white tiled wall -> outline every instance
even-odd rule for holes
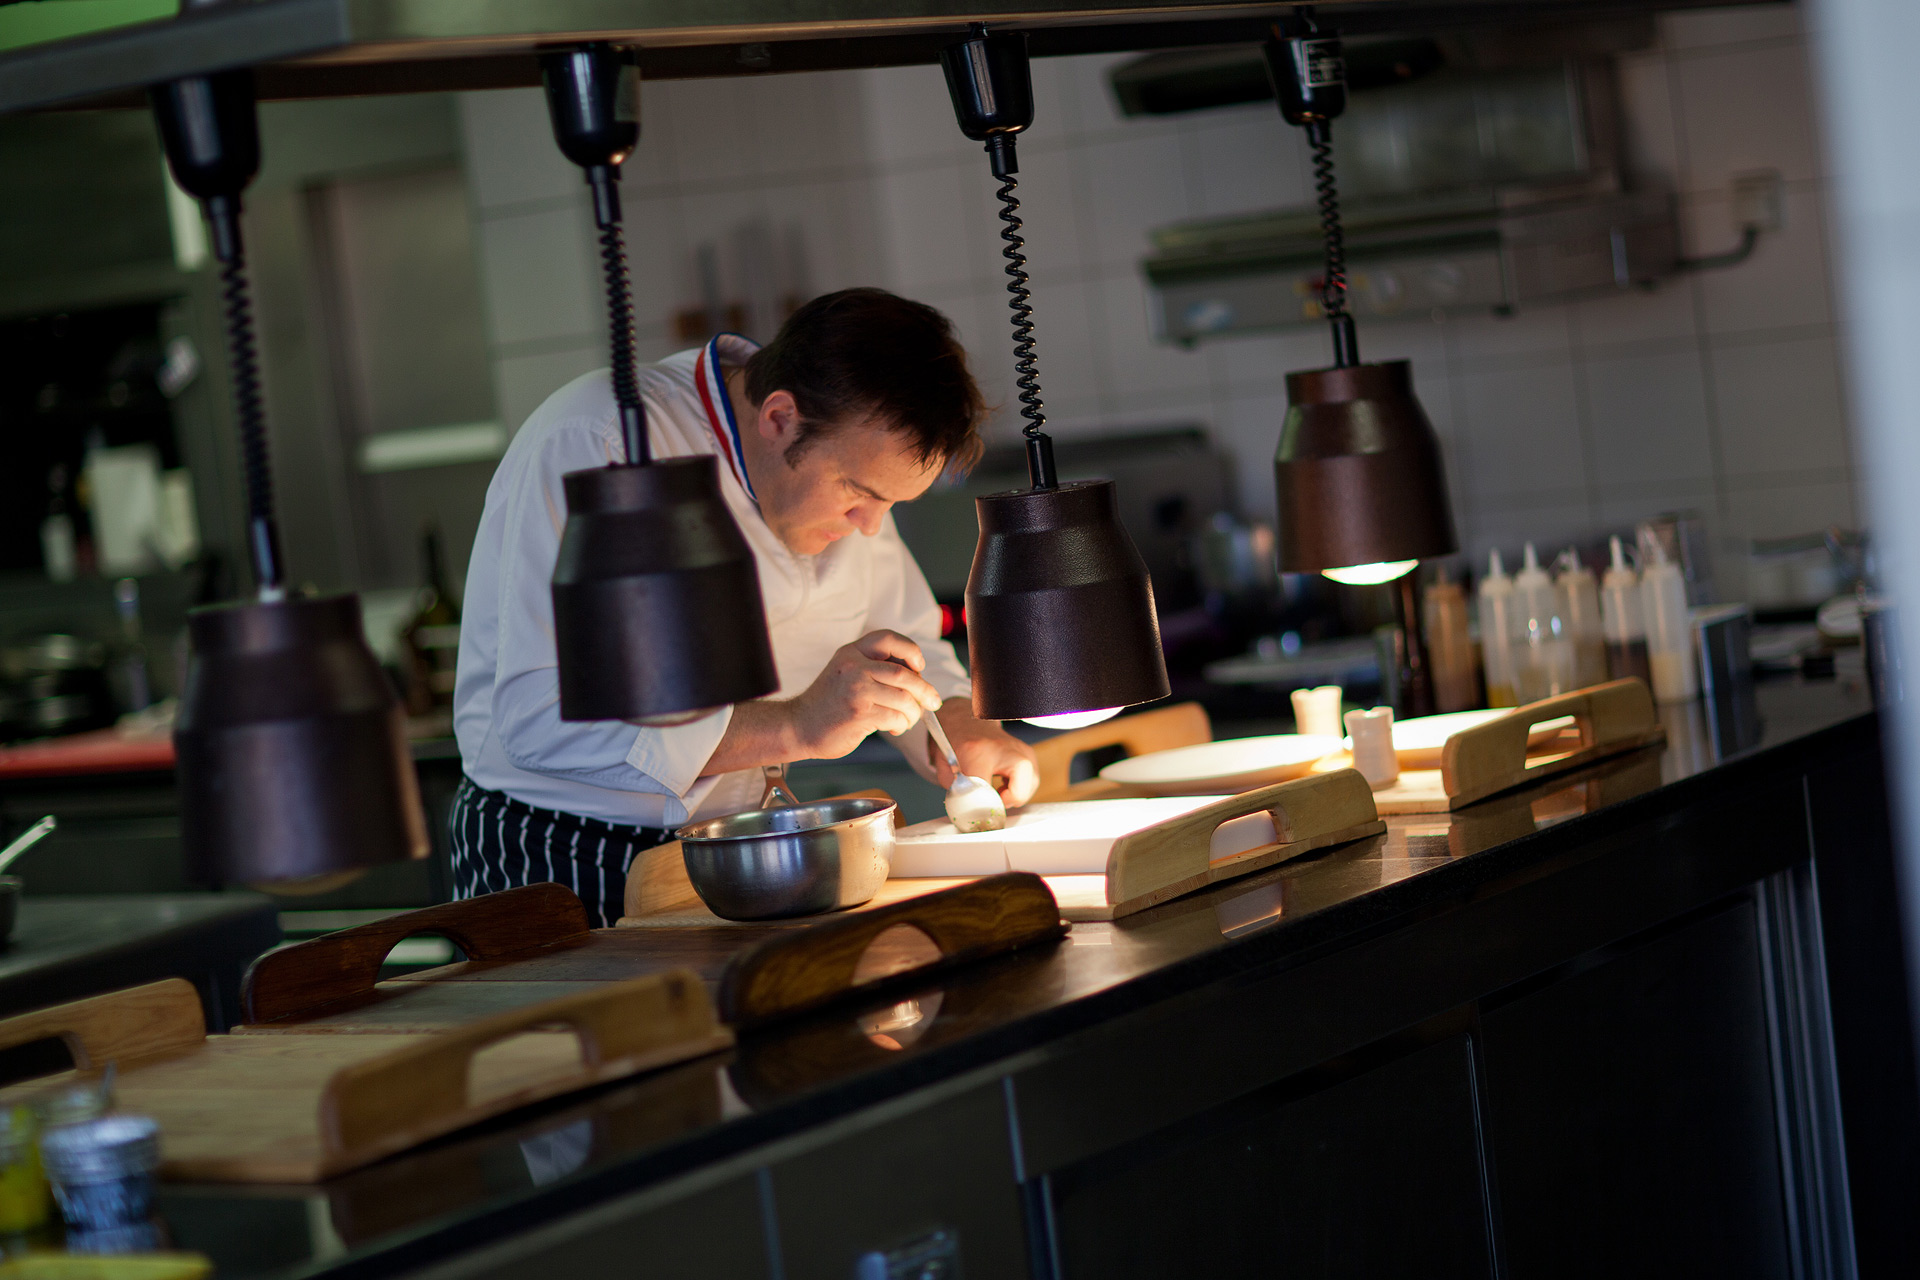
[[[1798,8],[1779,4],[1667,16],[1658,48],[1625,57],[1620,76],[1635,171],[1680,191],[1686,252],[1712,253],[1732,246],[1731,175],[1772,167],[1786,178],[1786,224],[1742,267],[1670,281],[1657,290],[1494,316],[1363,325],[1364,357],[1413,359],[1417,388],[1446,445],[1464,547],[1475,555],[1531,537],[1548,544],[1677,506],[1699,507],[1718,533],[1726,592],[1736,593],[1743,540],[1857,522],[1823,216],[1824,174],[1809,94],[1807,52]],[[960,136],[935,67],[658,84],[646,86],[644,140],[623,181],[645,357],[671,350],[670,312],[698,303],[694,248],[757,220],[785,237],[797,226],[814,292],[865,282],[890,287],[943,308],[961,328],[1004,434],[1015,430],[995,186],[979,148]],[[1289,370],[1325,364],[1329,353],[1321,330],[1219,340],[1187,352],[1154,340],[1139,265],[1150,229],[1172,221],[1305,203],[1309,191],[1304,146],[1267,103],[1157,121],[1121,118],[1104,79],[1115,57],[1036,61],[1036,126],[1020,140],[1021,195],[1033,275],[1041,373],[1051,428],[1061,434],[1200,422],[1239,460],[1240,502],[1253,517],[1271,512],[1270,462]],[[536,90],[468,95],[462,113],[503,413],[516,422],[567,377],[605,362],[593,238],[584,185],[553,148]]]

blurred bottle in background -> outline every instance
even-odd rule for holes
[[[152,690],[141,611],[139,583],[134,577],[123,577],[114,586],[115,609],[120,635],[113,667],[114,691],[123,713],[145,710],[153,701]]]
[[[1469,709],[1478,705],[1478,676],[1470,631],[1467,596],[1463,587],[1452,580],[1445,565],[1436,568],[1436,580],[1425,588],[1423,603],[1424,626],[1432,671],[1436,711],[1443,713]]]
[[[411,715],[421,716],[451,708],[455,684],[460,630],[460,613],[445,579],[438,526],[430,522],[422,531],[424,579],[414,615],[402,630],[402,642],[408,666],[407,707]]]
[[[1602,585],[1602,616],[1609,678],[1614,679],[1637,678],[1651,686],[1652,680],[1641,602],[1639,575],[1626,561],[1621,539],[1615,536],[1610,539],[1611,562]]]
[[[1686,701],[1698,696],[1699,688],[1688,599],[1688,586],[1681,567],[1668,558],[1663,545],[1650,537],[1642,541],[1642,604],[1652,688],[1655,699],[1663,703]]]
[[[1505,572],[1498,549],[1490,551],[1488,572],[1478,588],[1480,633],[1487,705],[1491,708],[1517,706],[1514,673],[1513,581]]]
[[[1582,564],[1577,550],[1570,547],[1559,557],[1557,582],[1561,611],[1573,646],[1575,687],[1584,688],[1605,682],[1608,678],[1605,639],[1598,583],[1593,573]]]
[[[1515,667],[1515,696],[1522,705],[1574,689],[1574,649],[1559,609],[1559,598],[1548,572],[1539,565],[1533,542],[1525,543],[1523,567],[1513,578],[1513,656]]]

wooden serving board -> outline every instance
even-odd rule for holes
[[[1401,815],[1450,812],[1512,789],[1535,784],[1602,759],[1665,740],[1651,695],[1643,681],[1626,679],[1550,698],[1514,710],[1510,715],[1462,731],[1445,740],[1439,768],[1403,771],[1393,785],[1373,792],[1380,814]],[[1553,745],[1568,745],[1564,750],[1529,756],[1529,739],[1536,727],[1570,716],[1574,724]]]
[[[1236,796],[1079,801],[1029,807],[1037,816],[1029,823],[1019,823],[1023,811],[1016,811],[1012,830],[1028,829],[1028,837],[1009,843],[1002,833],[962,834],[943,821],[906,828],[900,834],[920,850],[901,862],[925,874],[890,878],[875,899],[851,911],[874,911],[982,876],[1013,870],[1040,873],[1068,921],[1098,921],[1118,918],[1222,880],[1238,877],[1328,846],[1377,834],[1384,830],[1363,777],[1347,770],[1292,780]],[[627,915],[617,923],[624,928],[764,925],[771,922],[727,922],[709,912],[691,891],[655,894],[651,901],[636,902],[636,883],[664,884],[667,868],[656,868],[637,878],[630,871]],[[1006,851],[1015,844],[1024,846],[1017,866]],[[941,862],[934,851],[944,844],[953,858]]]
[[[717,1022],[705,986],[691,973],[675,972],[601,986],[426,1036],[375,1032],[356,1035],[205,1035],[198,995],[178,978],[0,1020],[0,1049],[53,1037],[66,1041],[77,1067],[53,1080],[97,1075],[109,1060],[118,1063],[116,1093],[126,1110],[154,1117],[161,1125],[162,1177],[196,1182],[316,1182],[527,1104],[730,1046],[732,1033]],[[0,1106],[47,1086],[42,1080],[0,1091]]]

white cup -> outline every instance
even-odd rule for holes
[[[1290,695],[1296,721],[1297,732],[1305,735],[1342,736],[1341,720],[1342,688],[1336,685],[1326,685],[1293,690]]]
[[[1393,715],[1391,707],[1376,707],[1371,709],[1356,709],[1345,714],[1344,723],[1351,740],[1351,753],[1354,766],[1376,791],[1397,782],[1399,771],[1392,735]]]

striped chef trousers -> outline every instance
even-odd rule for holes
[[[569,887],[582,901],[591,920],[599,927],[611,926],[623,913],[626,872],[635,855],[672,839],[670,829],[626,826],[531,806],[463,778],[454,799],[449,820],[454,899],[462,899],[547,880]]]

